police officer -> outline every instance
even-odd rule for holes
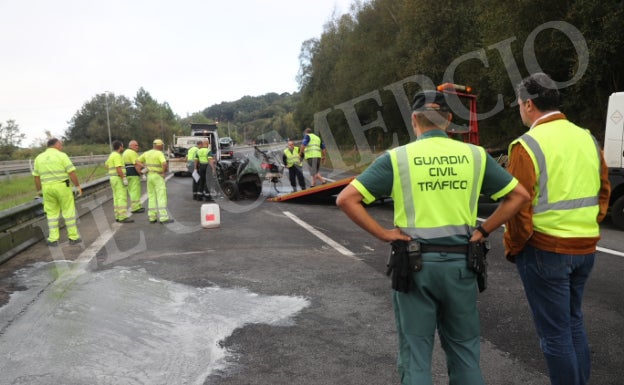
[[[128,148],[124,150],[122,156],[125,166],[128,183],[127,189],[131,200],[131,213],[143,213],[145,210],[141,203],[141,177],[135,168],[135,164],[139,156],[137,152],[139,147],[137,140],[131,140],[128,144]]]
[[[476,274],[466,266],[467,243],[481,241],[513,215],[529,198],[527,191],[490,156],[480,147],[449,139],[445,131],[453,117],[444,94],[436,91],[424,91],[415,96],[412,107],[411,123],[417,138],[414,142],[387,151],[338,195],[337,204],[355,223],[382,241],[408,241],[420,247],[421,270],[416,272],[412,269],[409,274],[415,288],[407,292],[393,290],[393,301],[399,344],[398,367],[402,384],[431,384],[431,357],[436,327],[446,354],[450,385],[482,385],[483,381],[479,365],[480,349],[479,344],[480,330],[476,299],[477,292]],[[384,228],[369,214],[361,203],[370,203],[383,196],[391,196],[394,201],[394,228]],[[476,225],[477,204],[480,193],[489,194],[493,199],[505,198],[497,210],[480,226]]]
[[[167,161],[162,151],[164,143],[160,138],[153,141],[153,148],[139,156],[135,165],[139,173],[142,173],[143,167],[147,168],[148,215],[149,222],[152,223],[159,221],[164,224],[174,222],[169,216],[167,209],[167,191],[164,176],[167,171]]]
[[[215,163],[210,146],[210,142],[208,140],[204,140],[201,145],[196,154],[196,168],[200,176],[199,183],[198,200],[210,201],[214,201],[211,195],[211,191],[213,177],[215,170]]]
[[[294,193],[296,189],[297,180],[302,191],[305,189],[305,182],[302,167],[303,164],[300,156],[299,147],[295,147],[293,141],[289,140],[287,144],[288,146],[284,151],[283,162],[288,170],[290,182]]]
[[[70,180],[77,190],[77,196],[82,196],[82,190],[75,172],[75,168],[68,156],[62,151],[62,141],[56,138],[51,138],[47,143],[47,149],[35,158],[32,174],[38,194],[42,194],[44,210],[46,214],[49,231],[47,246],[58,246],[61,213],[64,219],[70,244],[77,244],[81,242],[77,226],[77,219],[74,198],[69,182]]]
[[[542,350],[549,370],[552,385],[583,385],[588,384],[591,370],[591,356],[583,320],[582,303],[584,288],[594,264],[596,248],[600,235],[599,223],[607,213],[610,192],[609,173],[602,153],[591,133],[569,121],[559,109],[561,102],[556,83],[546,73],[535,73],[522,80],[517,87],[517,99],[521,120],[530,130],[510,144],[509,170],[532,194],[532,204],[526,206],[507,224],[504,239],[507,259],[515,263],[526,292]]]
[[[191,146],[187,151],[187,166],[188,172],[192,174],[195,169],[195,160],[198,149],[199,149],[197,145],[201,145],[201,140]],[[199,181],[192,177],[192,191],[194,200],[199,200],[198,192],[199,190]]]
[[[130,219],[127,214],[127,193],[128,180],[125,173],[126,173],[125,165],[121,153],[124,151],[123,142],[116,140],[112,142],[113,150],[105,163],[108,171],[109,179],[113,194],[114,214],[116,222],[125,223],[131,223],[135,220]]]
[[[304,137],[300,149],[300,153],[305,155],[304,157],[310,168],[311,180],[310,187],[315,187],[317,179],[322,184],[326,184],[326,180],[320,175],[320,169],[321,163],[326,159],[326,148],[320,137],[314,134],[311,128],[306,128],[304,131]]]

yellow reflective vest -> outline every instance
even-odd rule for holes
[[[198,149],[196,153],[196,159],[198,159],[200,164],[208,164],[210,159],[212,158],[212,153],[210,149],[206,147],[201,147],[203,148]]]
[[[320,138],[316,134],[310,133],[306,135],[308,135],[310,139],[304,150],[304,155],[305,159],[314,158],[321,158],[322,156],[321,144],[322,142]]]
[[[194,161],[196,157],[197,151],[199,150],[198,147],[194,146],[193,146],[187,150],[187,161]]]
[[[452,236],[469,236],[476,223],[478,200],[485,173],[486,155],[483,148],[443,137],[427,137],[389,151],[393,172],[393,185],[391,195],[394,201],[394,224],[411,237],[424,240]]]
[[[127,176],[139,176],[135,168],[135,163],[139,156],[136,151],[130,148],[123,151],[122,156],[125,166]]]
[[[562,238],[579,237],[599,237],[599,226],[596,219],[599,211],[600,171],[601,161],[600,148],[594,137],[587,131],[564,119],[559,119],[549,122],[539,124],[510,144],[510,149],[516,143],[520,143],[532,159],[536,177],[535,196],[533,203],[533,226],[535,231]]]
[[[47,148],[46,150],[35,158],[32,174],[34,176],[39,176],[42,184],[43,185],[60,182],[63,182],[69,179],[68,174],[69,173],[76,170],[68,156],[63,152],[55,148]]]
[[[302,166],[302,163],[300,155],[299,148],[298,147],[294,147],[292,151],[288,148],[285,149],[284,152],[286,159],[286,167],[289,168],[293,166],[293,165]]]
[[[156,149],[152,149],[148,151],[139,156],[138,160],[145,165],[150,173],[153,172],[160,173],[164,172],[162,164],[166,163],[166,159],[162,151]]]
[[[105,164],[107,168],[109,176],[119,176],[117,172],[117,167],[121,167],[124,175],[126,175],[126,171],[125,166],[122,155],[118,151],[113,151],[109,156]]]

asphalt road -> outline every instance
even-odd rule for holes
[[[276,203],[263,200],[232,202],[220,200],[221,227],[206,230],[200,227],[200,203],[191,199],[190,178],[175,177],[168,181],[169,205],[175,224],[149,224],[145,214],[134,215],[135,223],[119,225],[112,220],[112,201],[98,208],[81,218],[79,226],[85,244],[76,247],[64,243],[54,250],[39,243],[0,266],[0,357],[0,384],[88,383],[93,384],[337,384],[398,384],[396,369],[396,338],[388,278],[384,274],[389,247],[354,226],[332,201],[312,203]],[[498,385],[549,384],[524,294],[514,266],[502,258],[501,229],[491,234],[489,288],[478,297],[482,324],[482,366],[486,383]],[[624,384],[624,279],[624,237],[606,221],[596,265],[587,288],[584,307],[593,361],[592,384],[619,385]],[[447,384],[444,355],[436,345],[433,375],[435,384]],[[392,207],[388,203],[369,206],[370,212],[384,224],[392,224]],[[46,274],[36,276],[25,267],[48,260]],[[166,284],[174,288],[154,300],[153,294]],[[169,308],[169,301],[178,304],[163,317],[158,308]],[[127,277],[113,288],[99,285],[121,278]],[[225,299],[210,299],[217,292],[233,294]],[[77,302],[78,293],[91,293],[84,302]],[[49,362],[44,371],[37,369],[41,363],[34,360]],[[492,206],[483,205],[480,215],[486,215]],[[219,351],[214,361],[205,352]],[[97,314],[86,321],[84,313]],[[91,354],[99,358],[93,362],[87,359]],[[252,306],[254,298],[265,302]],[[183,290],[185,300],[178,303]]]

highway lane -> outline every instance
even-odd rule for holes
[[[314,204],[220,201],[222,225],[216,229],[201,229],[199,203],[191,200],[190,178],[173,178],[168,181],[170,209],[176,222],[169,225],[149,224],[144,214],[135,215],[136,223],[120,225],[113,221],[110,201],[81,219],[79,226],[86,243],[81,248],[64,244],[55,250],[38,244],[0,267],[0,293],[19,293],[0,309],[0,354],[22,364],[37,360],[10,374],[19,379],[38,373],[43,382],[71,374],[73,380],[64,383],[80,383],[80,378],[95,378],[97,383],[158,383],[175,378],[198,384],[398,384],[395,366],[396,342],[388,279],[384,274],[388,247],[357,228],[330,202]],[[501,229],[491,235],[490,286],[478,299],[482,322],[482,365],[488,384],[547,384],[543,362],[522,288],[514,266],[502,258]],[[594,364],[593,384],[624,384],[622,345],[624,322],[622,315],[622,279],[624,261],[621,256],[600,252],[587,292],[585,311]],[[624,251],[620,239],[623,234],[605,225],[601,246]],[[443,354],[436,346],[434,368],[435,385],[446,383]],[[390,204],[375,204],[368,209],[385,224],[393,223]],[[41,260],[56,261],[34,271],[15,270]],[[0,383],[5,383],[9,372],[0,367]],[[70,363],[81,370],[53,369]],[[53,359],[56,350],[75,353]],[[35,355],[32,345],[50,354]],[[37,372],[35,364],[47,368],[45,373]],[[49,336],[29,341],[26,336]],[[83,264],[69,263],[65,260],[81,260]],[[149,364],[155,360],[168,365]],[[54,275],[61,277],[51,284]]]

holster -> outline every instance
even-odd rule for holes
[[[392,247],[391,253],[387,265],[386,275],[391,276],[392,288],[397,291],[406,293],[415,289],[415,283],[413,277],[413,273],[422,270],[422,256],[420,243],[414,240],[410,241],[404,241],[398,240],[391,243]]]
[[[479,292],[483,292],[487,287],[487,261],[486,256],[490,248],[488,240],[483,242],[470,242],[467,255],[467,268],[477,273],[477,281]]]

